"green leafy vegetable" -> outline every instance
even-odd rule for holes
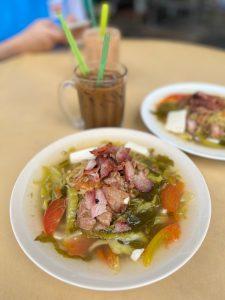
[[[162,175],[158,174],[154,174],[153,172],[150,172],[147,177],[148,177],[148,179],[152,181],[154,183],[160,183],[163,179]]]
[[[173,170],[169,169],[166,169],[163,173],[163,175],[166,181],[167,182],[171,184],[174,184],[181,178],[179,174]]]
[[[225,146],[225,137],[222,137],[220,140],[219,144],[222,146]]]
[[[66,230],[67,232],[71,232],[74,231],[75,227],[75,222],[76,212],[78,205],[78,203],[79,201],[77,192],[75,188],[68,188],[67,195],[68,195],[67,199],[68,199],[67,205],[66,218]]]
[[[154,223],[155,217],[157,213],[160,201],[159,195],[155,195],[151,201],[147,201],[143,199],[137,198],[131,200],[128,209],[124,214],[126,219],[128,223],[132,228],[134,230],[141,230],[145,232],[150,232]]]
[[[70,166],[70,162],[69,159],[67,159],[58,164],[58,168],[61,169],[63,169],[64,167],[64,169],[69,167]]]
[[[42,207],[45,211],[46,210],[50,201],[56,199],[60,198],[62,195],[61,190],[64,184],[64,180],[62,174],[57,167],[43,167],[43,173],[42,178],[40,182],[41,189],[40,191],[40,195],[43,202]]]
[[[143,232],[135,232],[133,231],[118,233],[111,232],[111,233],[103,231],[86,231],[82,230],[83,234],[90,238],[99,238],[105,240],[112,240],[112,239],[116,240],[121,241],[125,244],[128,244],[133,241],[140,241],[144,243],[147,242],[147,239]]]
[[[200,134],[198,134],[197,137],[198,141],[203,145],[209,147],[216,148],[220,148],[221,146],[221,144],[219,143],[215,143],[209,140],[202,135]]]
[[[169,167],[173,167],[174,166],[174,162],[167,156],[163,155],[158,155],[154,157],[154,164],[162,171],[163,171],[169,168]]]
[[[143,199],[136,198],[131,200],[130,205],[130,206],[135,214],[143,213],[147,211],[152,211],[156,208],[157,204],[158,206],[159,198],[158,199],[156,194],[152,201],[146,201]]]
[[[131,254],[133,250],[131,246],[126,244],[123,244],[116,240],[110,240],[109,243],[109,245],[112,251],[116,254],[120,255],[124,254],[129,255]]]
[[[148,168],[149,168],[151,176],[152,176],[153,180],[158,180],[162,179],[159,176],[163,171],[175,165],[174,164],[174,163],[168,156],[164,155],[154,155],[154,152],[153,152],[147,157],[141,154],[135,152],[131,152],[132,158],[138,161]]]
[[[170,111],[174,111],[179,109],[179,102],[177,101],[173,101],[175,102],[165,102],[160,104],[155,112],[153,112],[159,119],[164,120],[167,116],[167,115]]]

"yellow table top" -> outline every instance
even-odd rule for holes
[[[0,299],[4,300],[19,299],[91,299],[125,299],[129,300],[140,299],[194,299],[225,299],[225,219],[224,215],[225,209],[225,163],[196,157],[190,156],[202,172],[209,187],[212,200],[212,217],[210,227],[206,238],[201,248],[191,260],[182,268],[171,276],[155,284],[134,290],[111,293],[90,291],[65,284],[48,275],[35,266],[24,254],[17,243],[12,232],[9,217],[9,203],[11,191],[16,178],[23,167],[34,154],[50,143],[64,136],[75,132],[60,111],[57,101],[57,90],[59,83],[63,80],[71,77],[73,66],[73,59],[69,51],[59,51],[51,53],[28,55],[1,62],[0,67],[0,158],[1,183],[0,194],[0,226],[1,230],[0,247]],[[195,81],[215,83],[225,85],[225,52],[209,48],[164,41],[157,41],[125,40],[122,44],[122,62],[129,68],[129,75],[127,89],[127,100],[124,127],[148,131],[142,123],[139,113],[139,107],[144,96],[153,89],[171,83],[189,81]]]

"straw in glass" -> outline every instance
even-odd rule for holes
[[[105,2],[102,6],[101,10],[100,27],[100,34],[103,38],[104,37],[108,23],[109,9],[109,5],[106,3]]]
[[[78,47],[77,43],[72,34],[65,20],[61,14],[59,14],[58,17],[69,44],[72,52],[74,55],[78,63],[79,67],[80,70],[83,75],[87,75],[89,73],[89,69],[85,62],[83,57]]]
[[[103,79],[106,65],[107,61],[109,47],[110,41],[110,33],[106,33],[104,37],[102,51],[100,63],[97,79],[97,84],[99,84]]]
[[[87,0],[87,8],[89,15],[91,19],[92,26],[95,27],[97,26],[96,16],[95,15],[93,1],[91,0]]]

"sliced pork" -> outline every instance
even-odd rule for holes
[[[91,153],[95,155],[96,157],[103,156],[105,157],[108,156],[115,154],[117,150],[117,147],[113,146],[112,143],[108,143],[108,144],[102,146],[98,148],[91,151]]]
[[[131,230],[131,227],[126,223],[128,222],[122,221],[116,221],[114,225],[115,225],[114,232],[125,232]]]
[[[124,176],[120,176],[122,175],[117,171],[115,172],[111,172],[110,176],[105,179],[104,178],[104,183],[109,186],[115,187],[121,190],[126,191],[129,189],[128,183],[125,180]]]
[[[114,212],[123,212],[126,208],[127,204],[124,203],[124,200],[129,197],[129,194],[115,187],[103,187],[103,191],[109,205]]]
[[[94,159],[90,160],[89,160],[85,168],[86,171],[89,171],[93,169],[97,164],[96,160]]]
[[[126,161],[125,164],[125,175],[126,181],[130,182],[134,176],[135,174],[135,170],[131,161]]]
[[[189,119],[187,121],[187,131],[191,134],[193,134],[197,128],[197,122],[195,120]]]
[[[84,200],[85,206],[89,211],[93,206],[94,204],[95,206],[95,190],[90,190],[92,191],[88,191],[85,193]]]
[[[78,225],[81,229],[88,230],[92,230],[95,224],[96,224],[96,220],[92,218],[89,208],[88,210],[86,206],[85,200],[82,200],[79,206],[79,208],[77,214],[77,221]]]
[[[215,124],[214,123],[211,127],[211,136],[214,138],[219,138],[223,136],[224,135],[224,131],[223,130],[219,125]]]
[[[148,192],[152,189],[153,185],[153,183],[147,178],[143,172],[141,172],[137,175],[134,175],[133,179],[132,180],[136,188],[141,192]]]
[[[107,206],[106,208],[107,202],[106,197],[101,189],[99,189],[95,190],[87,191],[84,196],[84,199],[80,202],[78,211],[77,216],[79,227],[85,230],[91,230],[96,223],[96,219],[95,218],[107,212]]]
[[[134,188],[141,192],[147,192],[151,190],[153,184],[147,177],[144,170],[140,170],[137,164],[135,164],[129,154],[131,149],[123,147],[116,147],[111,144],[108,144],[92,151],[96,158],[89,161],[86,166],[82,179],[86,183],[87,189],[84,195],[84,199],[80,203],[77,215],[78,223],[81,229],[88,230],[94,229],[97,230],[103,230],[104,227],[110,226],[115,218],[117,213],[123,213],[126,209],[129,203],[130,196]],[[130,228],[126,222],[118,221],[115,224],[115,232],[121,232],[130,230]]]
[[[103,213],[97,217],[97,219],[101,224],[105,226],[109,226],[111,222],[112,218],[112,213],[111,211],[107,211]]]
[[[115,169],[115,165],[114,161],[110,158],[101,158],[97,161],[99,161],[100,171],[100,177],[103,178],[107,177],[110,173],[111,172]]]
[[[107,201],[105,196],[102,190],[101,189],[97,189],[95,193],[95,202],[93,206],[91,208],[91,214],[92,218],[94,218],[106,212],[106,207]]]
[[[130,160],[131,158],[129,154],[130,150],[130,148],[120,147],[119,148],[116,154],[116,159],[118,163],[120,163],[126,161],[126,160]]]
[[[210,95],[200,92],[199,92],[197,93],[196,93],[190,98],[189,103],[192,110],[196,109],[198,107],[203,107],[209,110],[213,111],[217,111],[225,108],[225,104],[224,100],[218,97]]]

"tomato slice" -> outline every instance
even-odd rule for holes
[[[149,266],[151,263],[154,255],[157,249],[163,244],[167,245],[173,242],[178,239],[179,239],[181,231],[180,232],[180,227],[178,223],[174,223],[167,226],[162,229],[154,236],[145,249],[145,250],[142,255],[142,259],[144,266]]]
[[[119,256],[113,252],[109,246],[108,245],[104,245],[98,248],[97,247],[96,253],[97,257],[104,262],[112,269],[115,271],[119,271],[120,267],[120,265]]]
[[[44,227],[45,233],[49,235],[53,234],[57,227],[65,211],[66,207],[66,199],[59,199],[52,201],[48,208],[47,209],[44,215],[43,220]]]
[[[79,236],[71,239],[68,239],[64,240],[63,244],[66,249],[66,252],[71,256],[76,256],[85,257],[87,254],[88,250],[92,244],[96,241],[96,239],[88,238],[83,236]]]
[[[180,101],[182,99],[186,96],[188,95],[185,94],[173,94],[165,98],[160,102],[163,103],[168,103]]]
[[[184,183],[180,181],[177,181],[176,184],[168,184],[161,192],[161,199],[163,208],[167,209],[168,213],[169,212],[175,213],[179,207],[180,203],[180,200],[184,191]]]
[[[164,228],[163,227],[165,235],[164,237],[164,241],[166,245],[167,245],[179,239],[181,232],[180,225],[178,223],[174,223],[169,225]]]

